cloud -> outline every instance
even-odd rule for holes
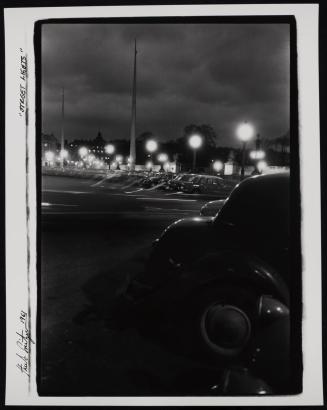
[[[271,138],[284,133],[289,127],[289,26],[282,24],[44,24],[42,32],[42,95],[43,131],[59,135],[61,87],[65,87],[66,103],[66,134],[71,138],[94,137],[100,127],[105,137],[127,138],[130,121],[134,39],[137,38],[138,49],[137,60],[137,132],[149,130],[165,139],[180,137],[183,127],[190,123],[210,123],[220,136],[220,143],[224,145],[235,145],[234,128],[238,122],[245,118],[254,122],[261,134]]]

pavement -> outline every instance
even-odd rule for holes
[[[114,300],[132,276],[142,271],[152,243],[167,225],[182,217],[199,215],[200,208],[213,197],[141,189],[135,186],[115,188],[104,180],[80,179],[58,176],[42,176],[41,283],[41,356],[39,395],[127,395],[163,395],[208,394],[206,388],[218,378],[217,370],[213,366],[187,357],[157,340],[145,336],[136,329],[115,330],[108,325],[106,317]]]

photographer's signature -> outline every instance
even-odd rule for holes
[[[25,311],[21,310],[19,318],[21,329],[16,332],[17,337],[16,342],[17,351],[16,349],[16,355],[18,359],[16,366],[20,371],[21,373],[26,374],[29,378],[30,374],[30,359],[31,345],[36,343],[31,339],[30,332],[28,325],[28,316]]]

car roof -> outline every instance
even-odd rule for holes
[[[199,174],[196,176],[201,177],[211,178],[224,179],[220,177],[215,175],[203,174]]]
[[[235,225],[241,226],[259,232],[279,231],[281,234],[285,234],[289,227],[290,189],[290,176],[289,173],[274,174],[249,177],[236,186],[226,201],[220,212],[217,216],[215,222],[223,221]]]

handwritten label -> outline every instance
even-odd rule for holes
[[[30,335],[30,331],[28,327],[28,316],[25,311],[21,310],[19,318],[21,329],[16,332],[17,337],[16,342],[17,351],[16,352],[16,356],[18,357],[18,361],[16,365],[20,372],[28,376],[29,378],[30,372],[30,358],[31,344],[35,344]]]
[[[27,58],[25,54],[23,54],[23,49],[20,49],[20,64],[19,77],[21,81],[20,80],[19,91],[19,115],[22,116],[24,112],[25,114],[26,108],[26,91],[27,71]]]

